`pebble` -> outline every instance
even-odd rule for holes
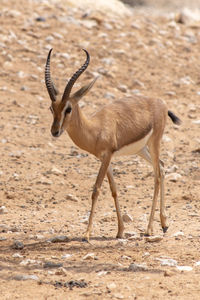
[[[109,271],[101,271],[96,274],[99,276],[103,276],[109,273],[107,272]]]
[[[169,258],[156,258],[156,260],[160,261],[162,267],[163,266],[169,266],[174,267],[172,266],[177,266],[177,261],[173,259]]]
[[[95,253],[89,253],[85,255],[82,259],[85,260],[92,260],[96,258],[95,255]]]
[[[24,246],[23,242],[17,240],[15,241],[14,242],[12,246],[10,246],[14,249],[16,249],[20,250],[24,248]]]
[[[61,267],[55,272],[55,275],[67,275],[67,270],[66,272],[65,268]]]
[[[144,264],[131,263],[129,266],[128,270],[131,271],[135,272],[142,271],[146,271],[147,270],[147,266],[148,265]]]
[[[56,236],[47,240],[47,242],[52,243],[65,242],[69,242],[69,238],[68,237],[63,235],[64,236]]]
[[[194,265],[196,266],[200,266],[200,261],[197,261],[197,263],[196,261]]]
[[[34,265],[32,264],[36,265],[40,265],[41,263],[41,261],[39,261],[32,259],[24,259],[26,260],[22,260],[20,263],[20,265],[26,266],[29,265]]]
[[[126,93],[128,89],[129,88],[125,85],[121,85],[123,84],[120,85],[117,87],[119,91],[120,90],[122,92]]]
[[[23,256],[19,253],[15,253],[11,256],[14,258],[23,258]]]
[[[59,268],[63,266],[63,264],[61,263],[56,263],[49,261],[48,261],[44,263],[43,268],[47,269],[48,268]]]
[[[63,172],[57,168],[58,167],[53,166],[50,172],[51,173],[57,175],[63,174]]]
[[[13,279],[19,281],[31,280],[35,280],[38,281],[39,279],[40,278],[36,275],[26,275],[21,274],[13,276]]]
[[[178,173],[173,173],[166,175],[166,179],[167,179],[172,182],[177,182],[182,176]]]
[[[188,266],[176,266],[176,268],[180,271],[191,271],[194,269],[192,267]]]
[[[47,177],[42,176],[36,183],[36,184],[51,185],[52,185],[53,182],[51,182],[53,181],[46,178]]]
[[[162,240],[164,238],[161,236],[147,236],[149,237],[145,237],[145,241],[148,242],[158,242]]]
[[[7,214],[8,212],[7,208],[5,206],[1,206],[0,209],[0,214]]]
[[[114,299],[124,299],[124,296],[122,294],[118,293],[114,293],[113,295]]]
[[[68,259],[72,257],[74,255],[70,254],[65,254],[60,257],[63,259]]]
[[[175,233],[171,236],[173,237],[184,236],[184,233],[181,231]]]
[[[195,120],[191,122],[194,124],[199,125],[200,125],[200,120]]]
[[[131,215],[127,214],[123,214],[122,218],[125,223],[133,222],[133,219]]]
[[[113,282],[107,284],[107,288],[108,290],[112,290],[116,289],[117,285]]]
[[[72,194],[67,194],[66,197],[66,199],[74,202],[78,202],[78,198]]]

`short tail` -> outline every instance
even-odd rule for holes
[[[173,112],[169,111],[168,110],[168,115],[171,119],[173,122],[174,123],[178,125],[182,124],[181,123],[181,121]]]

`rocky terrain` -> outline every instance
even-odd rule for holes
[[[134,1],[139,5],[130,7],[116,1],[98,1],[38,0],[1,0],[0,7],[0,126],[1,130],[0,141],[1,154],[0,167],[0,299],[98,299],[144,299],[198,299],[200,292],[199,278],[200,274],[200,185],[200,156],[200,28],[199,1],[169,1],[148,1]],[[162,144],[161,159],[165,162],[166,178],[166,202],[170,225],[168,231],[163,235],[160,225],[158,208],[155,213],[154,236],[149,241],[144,235],[149,216],[153,191],[153,169],[137,156],[114,158],[113,163],[114,174],[117,183],[120,203],[126,228],[124,239],[116,240],[117,224],[116,214],[106,178],[101,191],[90,244],[81,241],[86,228],[91,204],[91,192],[100,164],[97,159],[77,148],[65,132],[58,140],[50,135],[52,116],[49,110],[50,102],[44,82],[44,68],[48,50],[53,47],[51,71],[56,85],[62,93],[68,79],[84,61],[85,57],[80,48],[86,48],[91,56],[90,66],[76,84],[75,89],[88,82],[95,76],[101,75],[92,90],[80,103],[85,114],[89,116],[107,103],[126,96],[143,95],[165,99],[169,108],[183,121],[180,127],[168,120]],[[192,7],[184,8],[183,3]]]

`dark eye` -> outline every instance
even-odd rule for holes
[[[69,106],[68,106],[65,111],[65,116],[71,112],[72,108]]]

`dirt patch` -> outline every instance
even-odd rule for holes
[[[0,192],[1,219],[0,224],[0,299],[182,299],[197,299],[200,293],[199,280],[200,268],[199,245],[200,231],[199,199],[200,161],[199,155],[200,69],[199,50],[200,46],[199,23],[197,18],[182,23],[171,15],[148,14],[137,9],[130,17],[108,16],[100,12],[71,7],[62,1],[1,1],[0,60],[1,65],[0,84],[0,127],[1,131]],[[89,68],[78,82],[75,89],[97,75],[101,75],[90,93],[81,103],[84,114],[90,115],[107,103],[129,95],[140,94],[164,99],[170,109],[180,117],[183,125],[176,127],[169,119],[163,140],[161,159],[165,162],[166,178],[166,203],[170,226],[164,237],[160,227],[159,210],[156,211],[154,230],[159,237],[152,241],[146,240],[144,234],[149,216],[153,191],[153,169],[136,156],[113,159],[113,165],[122,213],[131,216],[126,225],[124,240],[116,240],[117,225],[116,214],[107,181],[103,184],[96,213],[91,244],[82,242],[82,237],[86,229],[92,188],[100,164],[95,158],[77,148],[65,133],[57,140],[50,135],[52,116],[48,109],[50,104],[44,81],[44,67],[48,50],[53,46],[52,71],[54,80],[60,91],[64,89],[67,80],[85,59],[80,48],[86,48],[92,57]]]

